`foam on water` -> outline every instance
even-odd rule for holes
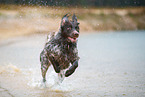
[[[0,74],[12,74],[19,73],[21,71],[17,66],[13,65],[10,63],[9,64],[5,66],[1,66],[0,64]]]
[[[30,76],[31,80],[27,83],[28,86],[39,89],[47,89],[51,91],[71,91],[72,90],[70,86],[69,86],[65,83],[63,83],[64,77],[64,73],[63,73],[62,77],[63,75],[63,78],[62,78],[56,73],[55,72],[52,68],[53,67],[50,67],[48,72],[47,75],[46,81],[47,80],[45,83],[42,81],[41,73],[38,73],[38,69],[34,70],[30,70],[32,71],[31,74],[31,78]]]

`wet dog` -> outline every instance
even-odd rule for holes
[[[72,20],[70,20],[68,19],[69,15],[68,14],[64,15],[61,21],[61,25],[59,30],[57,34],[55,36],[54,34],[50,35],[49,39],[46,43],[44,48],[40,55],[41,69],[43,80],[44,83],[46,80],[46,73],[48,69],[48,67],[52,64],[55,71],[58,75],[62,77],[62,70],[66,70],[65,74],[64,72],[65,77],[67,77],[74,73],[75,69],[78,67],[78,63],[79,59],[77,47],[77,42],[79,35],[79,24],[75,15],[75,13],[72,17]],[[71,66],[69,65],[72,64]]]

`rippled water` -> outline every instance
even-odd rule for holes
[[[104,97],[108,96],[114,97],[118,96],[120,97],[124,96],[131,97],[145,97],[145,31],[131,31],[129,32],[119,32],[115,33],[111,32],[105,33],[96,33],[84,34],[80,35],[78,44],[79,54],[81,58],[79,62],[79,67],[73,75],[68,78],[65,78],[61,84],[59,81],[57,75],[54,71],[52,67],[49,68],[47,75],[47,79],[46,88],[42,83],[41,73],[40,70],[39,55],[44,46],[46,35],[37,35],[21,37],[5,40],[0,42],[0,94],[1,96],[30,97],[89,97]]]

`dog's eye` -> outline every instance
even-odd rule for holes
[[[71,30],[71,27],[68,27],[67,30]]]

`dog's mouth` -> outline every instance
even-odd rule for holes
[[[79,38],[75,37],[68,37],[69,40],[74,43],[78,41],[76,40]]]

